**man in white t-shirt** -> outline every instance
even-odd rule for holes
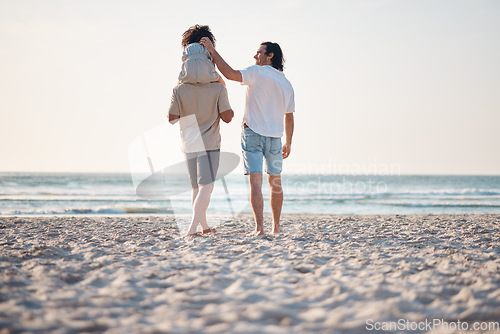
[[[245,110],[243,119],[242,150],[245,172],[249,176],[250,192],[250,200],[256,224],[256,235],[264,235],[263,220],[262,169],[264,158],[266,163],[266,170],[271,191],[270,198],[273,221],[272,233],[280,233],[280,218],[283,200],[283,192],[281,182],[282,160],[290,155],[294,124],[293,114],[295,110],[294,93],[292,86],[283,73],[283,53],[278,43],[266,42],[261,44],[254,58],[257,64],[240,71],[232,69],[217,52],[208,38],[202,38],[200,43],[207,48],[219,70],[227,79],[240,82],[247,87]],[[283,133],[285,134],[285,144],[280,144]]]

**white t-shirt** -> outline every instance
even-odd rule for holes
[[[247,86],[246,97],[246,101],[243,122],[255,132],[266,137],[282,137],[284,130],[284,115],[295,111],[294,93],[292,85],[286,78],[282,72],[268,65],[262,66],[254,65],[240,71],[242,75],[242,80],[241,84]]]

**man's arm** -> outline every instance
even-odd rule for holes
[[[174,88],[172,93],[170,107],[169,105],[168,115],[168,119],[169,123],[174,124],[179,120],[180,116],[180,110],[176,94],[176,88]]]
[[[292,138],[294,129],[294,114],[292,113],[286,113],[285,116],[285,143],[283,146],[283,150],[282,154],[284,160],[286,158],[290,155],[291,151]]]
[[[180,117],[181,116],[177,115],[169,113],[168,115],[168,119],[169,123],[174,124],[175,124]]]
[[[203,37],[200,42],[210,53],[212,57],[214,62],[221,73],[229,80],[240,82],[242,82],[242,76],[240,71],[235,70],[225,62],[225,60],[218,54],[209,38]]]
[[[221,113],[220,112],[220,117],[225,123],[229,123],[232,119],[234,117],[234,113],[232,109],[230,109],[225,111]]]

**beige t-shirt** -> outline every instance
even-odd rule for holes
[[[204,84],[180,84],[173,89],[171,104],[168,113],[180,116],[180,126],[182,142],[182,150],[187,153],[208,150],[220,149],[220,113],[231,109],[228,98],[227,90],[223,84],[216,82]]]

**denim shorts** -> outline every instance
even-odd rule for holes
[[[189,174],[190,182],[192,187],[196,188],[198,184],[209,184],[214,183],[217,173],[219,165],[220,150],[209,150],[207,151],[191,153],[185,153],[186,160]]]
[[[270,175],[279,175],[282,171],[282,149],[281,138],[267,137],[263,136],[252,131],[249,127],[245,127],[242,132],[241,143],[245,174],[262,173],[263,163],[263,158],[265,158],[266,164],[266,173]]]

